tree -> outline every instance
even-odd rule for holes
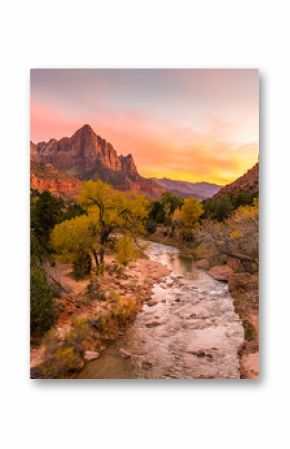
[[[49,239],[49,235],[54,226],[60,221],[62,217],[64,204],[63,200],[57,198],[47,191],[41,193],[37,192],[33,192],[31,196],[31,227],[32,231],[42,246],[47,249]]]
[[[176,196],[171,192],[164,192],[162,195],[161,199],[161,203],[163,207],[165,214],[165,224],[167,225],[171,224],[171,217],[175,210],[182,207],[184,200],[181,198]]]
[[[127,194],[116,190],[101,181],[89,181],[82,184],[77,202],[86,211],[86,215],[79,216],[71,220],[64,221],[55,227],[51,235],[51,244],[55,251],[60,255],[63,260],[70,261],[75,261],[80,252],[84,251],[92,255],[98,272],[103,272],[105,253],[109,245],[115,247],[115,240],[121,239],[124,235],[132,240],[136,242],[136,237],[144,232],[144,222],[147,215],[148,205],[147,199],[142,196],[131,197]]]
[[[53,294],[52,290],[47,281],[44,271],[41,266],[35,265],[31,267],[31,283],[30,287],[31,291],[31,307],[30,311],[31,319],[31,333],[39,336],[43,335],[46,331],[50,329],[54,321],[55,314],[54,305]]]
[[[174,226],[177,225],[180,229],[180,236],[183,240],[190,241],[193,239],[193,230],[197,225],[198,221],[203,213],[204,212],[203,207],[201,202],[196,199],[192,198],[186,198],[181,208],[177,208],[174,212],[172,218],[172,222]]]
[[[259,238],[258,209],[258,203],[255,199],[252,205],[239,206],[227,219],[221,222],[214,220],[203,220],[201,227],[195,231],[195,239],[200,242],[200,251],[204,248],[207,252],[206,256],[218,263],[218,260],[221,255],[242,254],[248,256],[256,263],[258,263],[259,253]]]
[[[149,220],[154,222],[158,224],[160,224],[164,223],[166,215],[165,212],[163,205],[160,201],[155,201],[151,203],[150,207],[149,216]]]
[[[93,255],[94,256],[97,249],[98,237],[97,223],[94,216],[82,215],[68,220],[66,220],[55,226],[51,234],[50,242],[51,246],[57,254],[57,259],[64,263],[76,263],[84,253]]]
[[[137,259],[138,255],[138,253],[136,249],[136,246],[129,235],[124,235],[124,237],[118,240],[115,245],[116,253],[116,258],[120,265],[127,266],[129,262],[130,262]]]
[[[194,198],[186,198],[181,208],[176,209],[173,215],[173,220],[182,225],[186,227],[194,227],[203,213],[203,207],[201,202]]]

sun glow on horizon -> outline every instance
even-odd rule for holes
[[[205,181],[222,185],[233,181],[244,173],[258,161],[259,124],[258,105],[258,72],[254,70],[32,70],[31,75],[31,140],[35,142],[72,135],[75,131],[86,123],[90,124],[95,132],[111,143],[119,154],[132,154],[138,170],[142,176],[174,179],[195,182]]]

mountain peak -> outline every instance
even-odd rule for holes
[[[90,125],[89,124],[85,124],[77,130],[75,132],[72,136],[72,139],[74,136],[83,135],[96,135],[94,131]]]
[[[92,179],[101,179],[121,190],[131,190],[144,192],[153,197],[158,196],[162,193],[163,189],[153,182],[141,177],[138,172],[132,155],[123,156],[119,156],[111,143],[99,136],[95,132],[89,124],[85,124],[70,137],[64,137],[59,140],[52,139],[48,142],[37,143],[36,148],[32,147],[31,153],[33,158],[39,162],[51,164],[55,167],[64,172],[81,180]]]

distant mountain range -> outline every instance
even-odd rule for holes
[[[150,178],[160,186],[167,190],[168,190],[179,196],[186,197],[194,197],[203,200],[211,197],[217,193],[222,186],[214,184],[205,182],[198,182],[194,183],[190,182],[173,180],[166,178]]]

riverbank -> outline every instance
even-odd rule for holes
[[[168,269],[157,261],[153,261],[147,258],[142,258],[131,264],[122,272],[114,269],[110,269],[101,277],[77,281],[73,278],[71,266],[58,264],[53,267],[46,267],[49,276],[56,280],[61,287],[62,291],[60,298],[56,298],[57,320],[51,331],[44,337],[39,345],[31,348],[31,377],[70,377],[71,372],[82,368],[85,362],[99,357],[109,343],[117,339],[127,325],[134,319],[144,302],[150,302],[152,286],[169,273]],[[82,337],[81,348],[76,357],[71,356],[76,346],[75,340],[79,341]],[[74,337],[72,344],[64,346],[67,340],[72,340],[72,333]],[[54,373],[50,365],[58,364]],[[82,330],[86,329],[86,335],[80,336]],[[106,260],[114,268],[113,260]],[[66,361],[69,348],[71,357]],[[66,360],[59,360],[62,356]],[[53,346],[53,354],[50,353]]]
[[[244,339],[243,326],[234,309],[232,297],[228,293],[226,284],[215,280],[202,270],[197,268],[190,257],[185,256],[176,247],[153,243],[145,250],[151,260],[160,262],[170,270],[170,273],[153,286],[151,305],[145,304],[121,338],[111,345],[100,358],[88,364],[76,377],[84,379],[118,379],[122,378],[139,379],[240,379],[238,351]],[[120,357],[120,346],[125,357]]]
[[[240,364],[241,378],[250,379],[257,379],[259,376],[259,299],[258,280],[257,276],[253,275],[248,281],[248,284],[242,289],[232,289],[231,293],[234,299],[234,304],[237,312],[243,321],[245,332],[245,338],[244,343],[240,349],[239,353],[240,357]]]

